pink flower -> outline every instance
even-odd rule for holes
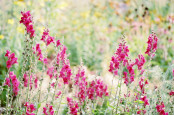
[[[35,88],[37,88],[37,85],[38,81],[37,77],[35,77],[34,84],[35,84]]]
[[[169,94],[170,96],[174,96],[174,91],[170,91]]]
[[[36,44],[36,47],[33,47],[33,52],[34,54],[37,53],[38,59],[39,60],[45,64],[47,64],[47,58],[44,58],[42,54],[42,51],[40,47],[40,44]]]
[[[45,41],[47,46],[52,43],[55,43],[54,39],[56,38],[50,36],[49,34],[49,30],[47,29],[45,29],[42,36],[41,40],[42,40],[44,43]]]
[[[4,85],[8,85],[10,87],[11,86],[10,83],[10,78],[7,77],[5,81]]]
[[[138,70],[141,70],[143,66],[146,61],[143,55],[138,55],[138,57],[139,59],[136,58],[135,60],[135,64],[138,66]]]
[[[9,72],[9,78],[7,77],[4,85],[8,85],[10,87],[11,86],[10,82],[10,78],[11,79],[13,91],[14,95],[17,96],[19,89],[19,85],[20,83],[16,76],[16,74],[15,76],[13,72]]]
[[[64,82],[64,84],[68,84],[68,83],[70,80],[71,75],[72,75],[70,67],[70,65],[67,65],[65,63],[61,69],[60,73],[59,78],[62,78]]]
[[[23,77],[24,81],[24,87],[28,87],[28,77],[26,73],[25,73]]]
[[[47,75],[51,76],[50,77],[51,80],[54,74],[55,75],[57,73],[55,69],[53,68],[55,67],[49,67],[47,71]]]
[[[78,108],[78,103],[77,102],[72,100],[72,98],[67,97],[68,105],[70,112],[71,115],[77,115],[78,110],[79,106]]]
[[[6,51],[5,57],[9,57],[10,56],[10,52],[11,51],[7,50]]]
[[[56,96],[54,97],[59,98],[60,94],[61,96],[61,91],[59,91],[56,95]]]
[[[161,104],[157,105],[159,104],[156,104],[156,108],[158,113],[161,115],[168,115],[168,113],[164,111],[166,110],[164,109],[165,107],[164,103],[162,101]]]
[[[10,69],[12,65],[16,64],[14,63],[18,63],[17,60],[19,58],[16,58],[14,53],[11,53],[10,55],[10,51],[7,50],[5,56],[6,57],[8,57],[8,59],[6,63],[8,69]]]
[[[26,111],[26,115],[36,115],[32,112],[36,110],[37,109],[33,106],[35,105],[31,103],[30,105],[29,102],[27,102],[23,105],[27,108]]]
[[[22,16],[20,22],[21,23],[23,23],[25,25],[27,32],[30,36],[30,38],[33,38],[35,34],[35,30],[33,28],[32,22],[32,18],[30,12],[31,11],[26,11],[28,12],[23,13],[25,12],[21,12]]]
[[[146,110],[141,110],[137,111],[137,114],[141,114],[141,113],[145,114],[146,112]]]
[[[99,79],[95,81],[93,80],[89,86],[89,88],[87,90],[87,95],[89,99],[94,100],[94,96],[96,96],[96,99],[98,97],[102,98],[104,96],[109,96],[107,85],[104,84],[103,81],[102,81]]]
[[[148,104],[149,106],[149,104],[148,100],[146,96],[144,96],[140,99],[144,102],[144,106],[145,108]]]
[[[44,115],[54,115],[54,110],[52,105],[47,104],[46,103],[47,107],[43,107],[43,111]]]
[[[147,54],[152,57],[153,57],[155,52],[156,52],[157,48],[157,44],[158,40],[157,36],[154,34],[150,34],[148,38],[148,43],[147,41],[148,45],[148,46],[146,50],[145,54]]]
[[[128,64],[128,60],[125,58],[129,56],[128,55],[129,50],[127,45],[126,47],[126,43],[121,43],[120,42],[119,47],[116,51],[114,56],[112,56],[110,63],[110,67],[109,65],[110,69],[109,67],[109,72],[114,73],[112,74],[116,75],[118,74],[118,70],[121,62],[122,64],[122,61],[124,66],[125,66]]]
[[[57,47],[61,45],[60,40],[57,40],[56,45]]]

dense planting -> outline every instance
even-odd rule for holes
[[[108,71],[114,75],[111,87],[100,78],[96,77],[92,80],[88,78],[82,63],[78,67],[74,68],[71,67],[67,52],[67,47],[60,40],[50,36],[50,32],[48,28],[45,29],[40,40],[46,45],[44,51],[42,47],[35,39],[35,30],[33,27],[32,17],[29,10],[25,12],[21,12],[22,16],[20,21],[25,27],[26,32],[25,45],[23,55],[23,64],[18,62],[18,59],[12,51],[7,50],[4,56],[7,57],[6,66],[8,70],[3,85],[3,90],[7,90],[6,99],[6,105],[3,114],[24,114],[28,115],[43,114],[45,115],[70,114],[74,115],[81,114],[144,114],[148,113],[153,114],[168,115],[169,113],[173,113],[173,106],[169,101],[173,102],[174,91],[172,90],[166,94],[168,102],[161,99],[160,92],[156,86],[154,95],[158,99],[152,99],[152,96],[147,94],[147,86],[149,85],[148,74],[149,66],[155,55],[158,43],[158,38],[154,32],[150,34],[147,40],[147,47],[144,54],[139,54],[135,60],[131,60],[130,51],[123,36],[120,44],[119,45],[111,59]],[[47,52],[45,52],[50,44],[55,48],[56,56],[52,60],[48,62]],[[20,64],[22,67],[22,72],[20,73],[19,77],[15,75],[15,71],[11,71],[11,67],[15,64]],[[49,75],[48,86],[45,93],[42,90],[43,82],[45,78],[45,74]],[[126,93],[121,95],[123,86],[126,86]],[[41,68],[41,72],[38,76],[37,67]],[[119,82],[113,82],[115,78]],[[145,55],[149,55],[146,60]],[[174,76],[174,69],[173,71],[173,78]],[[167,111],[166,109],[166,105],[167,103]]]

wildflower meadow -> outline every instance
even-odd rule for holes
[[[0,115],[138,115],[174,115],[174,25],[174,0],[8,0],[10,1],[2,0],[0,2],[0,96]]]

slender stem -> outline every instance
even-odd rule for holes
[[[120,98],[121,92],[121,87],[122,83],[120,85],[119,97],[118,98],[116,109],[116,113],[117,115],[118,106]],[[121,82],[122,82],[122,77],[121,78]]]
[[[111,88],[110,94],[109,95],[111,96],[113,86],[114,76],[113,76]]]
[[[59,115],[59,110],[63,96],[63,95],[65,91],[64,92],[65,86],[65,84],[63,88],[63,93],[62,93],[60,101],[58,107],[58,109],[55,113],[55,115],[57,114],[57,111]]]

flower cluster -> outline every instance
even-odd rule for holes
[[[7,50],[5,56],[6,57],[8,57],[8,61],[6,63],[8,69],[12,67],[11,66],[15,64],[16,63],[18,63],[17,60],[16,56],[15,58],[15,53],[11,53],[11,55],[9,50]]]
[[[20,82],[19,81],[14,73],[15,72],[9,72],[9,78],[7,77],[5,81],[5,84],[3,85],[6,85],[10,87],[11,86],[10,82],[10,78],[11,79],[13,91],[14,95],[17,96],[19,90],[19,86]]]
[[[64,64],[62,68],[61,69],[60,73],[59,78],[62,78],[64,82],[64,84],[68,84],[69,81],[72,74],[71,71],[69,61],[68,59],[66,63],[68,64]]]
[[[78,70],[78,74],[77,72],[75,79],[75,83],[74,83],[78,88],[79,89],[78,92],[78,97],[81,103],[85,101],[87,88],[88,83],[86,81],[85,73],[84,69],[79,68]]]
[[[30,12],[31,11],[26,11],[28,12],[21,12],[22,16],[20,22],[21,23],[23,23],[26,27],[27,32],[30,36],[30,38],[33,38],[35,34],[35,30],[33,29],[32,18]]]
[[[35,111],[36,109],[34,106],[34,104],[29,104],[29,102],[27,102],[23,105],[28,108],[26,110],[26,115],[34,115],[36,114],[32,112]]]
[[[169,94],[170,96],[174,96],[174,91],[170,91]]]
[[[139,86],[141,90],[142,94],[145,94],[144,88],[146,84],[147,86],[148,82],[148,81],[143,78],[145,77],[141,77],[139,82]]]
[[[47,76],[48,74],[51,80],[53,76],[54,75],[58,72],[54,69],[53,65],[52,67],[49,67],[47,71]]]
[[[36,52],[38,57],[39,57],[38,61],[39,60],[44,63],[46,64],[47,62],[47,58],[43,58],[43,56],[42,52],[40,48],[40,44],[36,44],[36,48],[34,47],[33,46],[33,51],[34,55]]]
[[[60,98],[58,97],[62,94],[60,90],[56,95],[55,98]]]
[[[121,43],[120,42],[119,47],[115,53],[114,57],[113,55],[111,59],[109,72],[114,73],[114,75],[117,75],[118,73],[118,71],[120,63],[121,62],[123,61],[124,65],[129,61],[125,58],[128,57],[128,51],[129,53],[128,46],[125,45],[125,43]]]
[[[54,115],[54,110],[52,105],[46,104],[47,107],[43,107],[43,111],[44,115]]]
[[[66,50],[67,50],[66,46],[62,46],[61,48],[60,46],[60,50],[57,55],[57,56],[56,60],[57,58],[57,62],[56,62],[58,66],[61,62],[64,64],[67,58]]]
[[[96,82],[93,80],[90,85],[88,89],[87,90],[87,94],[89,99],[94,100],[95,96],[97,99],[97,97],[101,97],[102,98],[104,96],[109,96],[107,89],[107,85],[104,84],[102,80],[101,82],[100,78],[99,80],[96,80]]]
[[[156,108],[158,113],[161,115],[168,115],[167,111],[166,113],[165,110],[165,106],[163,102],[160,103],[162,104],[156,104]]]
[[[138,55],[138,58],[135,59],[135,63],[138,67],[138,70],[142,70],[142,68],[144,64],[146,61],[143,55]]]
[[[32,88],[33,81],[32,83],[33,79],[32,75],[28,76],[26,72],[23,76],[24,83],[24,87],[28,87],[28,83],[30,87],[31,90]],[[37,84],[38,80],[36,76],[35,75],[34,84],[35,88],[37,88]]]
[[[157,37],[154,33],[149,35],[147,43],[148,43],[148,46],[146,50],[145,54],[147,54],[152,57],[156,54],[153,53],[155,53],[157,49],[157,45],[158,39]]]
[[[123,75],[124,81],[124,82],[127,86],[130,82],[131,84],[134,80],[134,74],[135,76],[134,69],[133,68],[134,64],[129,64],[127,61],[127,68],[128,72],[127,74],[127,72],[123,72],[124,77]],[[128,77],[128,74],[129,72],[130,77]]]
[[[72,100],[72,98],[67,97],[68,106],[70,111],[70,114],[75,115],[77,115],[78,111],[78,109],[79,107],[77,102]]]
[[[54,39],[55,41],[55,38],[49,35],[49,30],[47,29],[45,29],[42,36],[41,40],[42,40],[44,43],[45,41],[47,46],[52,43],[55,43]]]
[[[148,96],[144,96],[141,98],[139,99],[144,102],[144,106],[145,108],[148,104],[149,106],[149,103],[147,97]]]
[[[141,113],[145,114],[146,112],[146,110],[141,110],[137,111],[137,114],[141,114]]]

